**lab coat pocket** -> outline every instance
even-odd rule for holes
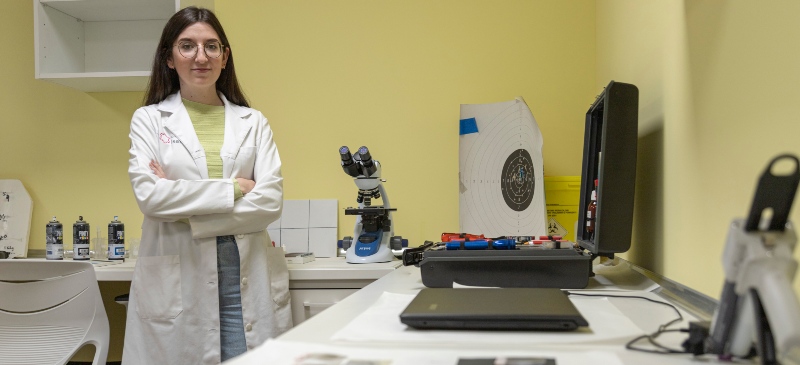
[[[136,264],[137,274],[134,279],[136,287],[135,293],[137,302],[138,315],[144,319],[174,319],[182,312],[181,278],[180,259],[178,255],[164,256],[139,257]]]
[[[272,299],[278,308],[280,308],[287,305],[290,299],[289,288],[289,278],[288,267],[284,255],[284,251],[279,247],[273,247],[267,246],[268,269]]]
[[[240,148],[235,158],[233,168],[233,173],[232,177],[237,178],[244,178],[252,180],[254,176],[254,171],[256,151],[257,147],[253,146],[247,146]]]

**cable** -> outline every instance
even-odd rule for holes
[[[588,294],[572,292],[567,291],[568,295],[595,297],[620,298],[639,299],[645,300],[650,302],[667,306],[671,308],[677,313],[678,317],[659,326],[656,332],[639,336],[626,343],[625,348],[629,350],[659,354],[686,354],[691,353],[684,350],[677,350],[662,345],[656,342],[656,338],[663,333],[670,332],[688,332],[688,329],[666,329],[672,324],[683,321],[683,317],[679,310],[672,304],[640,296],[609,295],[605,294]],[[649,343],[660,350],[655,350],[633,346],[643,339],[647,339]]]

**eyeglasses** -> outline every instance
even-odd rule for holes
[[[178,47],[179,53],[185,58],[191,59],[197,56],[198,49],[198,45],[192,42],[186,41],[182,41],[173,47]],[[208,58],[218,58],[222,55],[224,47],[226,47],[217,41],[213,41],[206,43],[203,47],[205,54]]]

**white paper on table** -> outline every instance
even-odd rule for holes
[[[400,294],[385,292],[374,304],[332,336],[332,340],[362,342],[425,343],[440,341],[464,344],[539,344],[588,343],[602,343],[621,338],[626,339],[643,334],[642,330],[605,298],[599,297],[570,297],[571,301],[589,323],[589,328],[581,328],[575,331],[556,332],[550,331],[542,332],[524,331],[492,331],[490,336],[476,336],[476,331],[462,330],[416,330],[408,327],[400,322],[399,316],[415,296],[414,294]]]
[[[660,326],[678,318],[678,312],[683,320],[670,325],[669,329],[688,328],[690,321],[700,320],[690,313],[671,304],[667,300],[652,292],[647,291],[627,290],[598,290],[585,289],[581,290],[569,290],[571,299],[581,298],[581,295],[593,295],[606,298],[620,313],[625,313],[626,317],[640,329],[641,333],[652,333],[657,331]]]
[[[357,347],[345,346],[334,346],[311,343],[276,340],[270,340],[259,347],[225,363],[225,365],[260,365],[264,364],[279,365],[315,363],[320,365],[320,362],[302,361],[303,357],[307,359],[314,355],[321,355],[327,357],[342,357],[348,359],[339,363],[347,364],[347,360],[360,363],[354,360],[371,361],[376,364],[407,365],[455,365],[459,359],[493,358],[502,357],[535,358],[554,358],[558,365],[622,365],[621,361],[613,352],[601,351],[583,351],[572,349],[561,351],[500,350],[496,349],[477,350],[465,349],[429,349],[408,347],[396,348],[381,348],[361,346]]]
[[[602,275],[596,275],[595,277],[591,278],[589,283],[586,288],[570,290],[579,292],[582,291],[624,291],[647,292],[653,292],[661,287],[653,281],[642,276],[645,279],[639,281],[618,283],[613,281]]]
[[[543,138],[536,121],[522,96],[510,101],[488,104],[462,104],[460,114],[462,126],[459,139],[459,197],[460,231],[475,234],[483,234],[488,237],[511,236],[530,236],[547,235],[542,152]]]

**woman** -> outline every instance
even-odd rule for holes
[[[280,217],[282,205],[282,180],[279,156],[266,117],[249,107],[236,79],[232,50],[220,23],[211,11],[190,6],[178,12],[166,23],[156,52],[145,104],[134,113],[131,123],[129,173],[136,200],[144,216],[139,254],[132,283],[123,356],[124,364],[215,364],[240,354],[291,328],[287,268],[282,250],[271,246],[265,227]]]

